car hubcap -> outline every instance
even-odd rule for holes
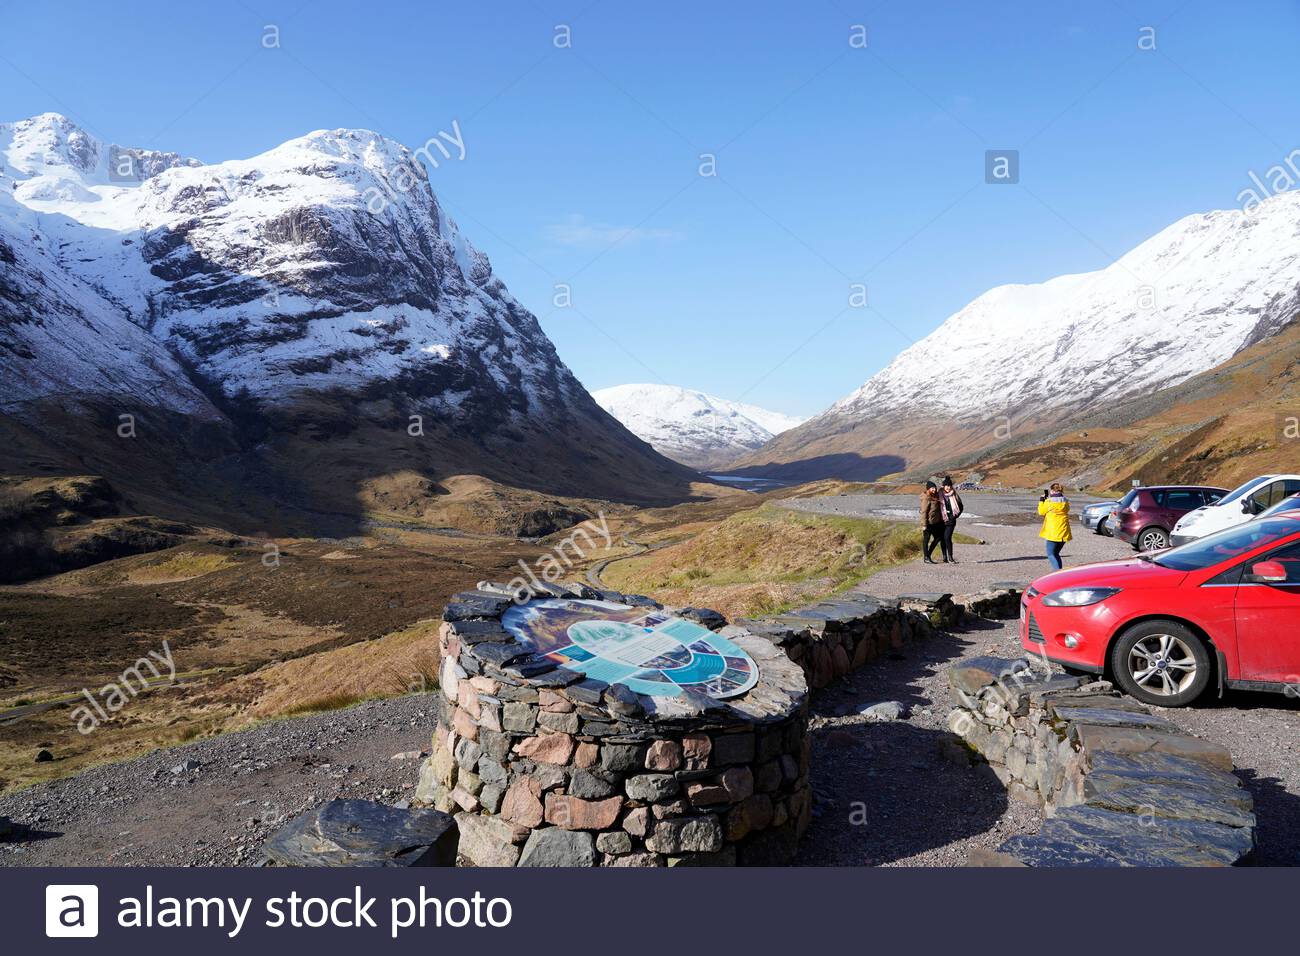
[[[1140,639],[1129,652],[1129,671],[1136,684],[1151,693],[1162,696],[1175,696],[1190,687],[1195,678],[1198,666],[1191,648],[1180,638],[1170,635],[1153,635]]]
[[[1143,550],[1157,550],[1162,549],[1165,545],[1163,534],[1156,532],[1149,532],[1143,536],[1142,539]]]

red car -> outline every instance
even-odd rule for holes
[[[1139,552],[1161,550],[1170,546],[1170,532],[1181,517],[1191,511],[1216,503],[1227,493],[1227,489],[1204,486],[1148,486],[1131,489],[1112,511],[1108,525],[1112,535],[1130,544]]]
[[[1020,631],[1023,648],[1074,671],[1102,674],[1138,700],[1163,707],[1188,704],[1210,687],[1275,691],[1300,697],[1300,512],[1257,519],[1159,553],[1054,572],[1034,581],[1022,599]]]

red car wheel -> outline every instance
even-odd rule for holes
[[[1112,671],[1116,682],[1126,693],[1144,703],[1158,706],[1173,707],[1189,704],[1203,693],[1210,681],[1211,663],[1209,652],[1202,640],[1186,626],[1175,621],[1157,620],[1140,623],[1129,629],[1114,644],[1111,654]]]

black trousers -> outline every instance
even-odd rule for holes
[[[953,543],[956,521],[945,522],[942,528],[941,544],[943,557],[948,560],[954,559]]]
[[[935,549],[943,543],[945,524],[930,524],[923,527],[922,545],[925,558],[931,558]]]

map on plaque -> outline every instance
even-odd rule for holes
[[[606,684],[623,684],[639,694],[662,697],[679,696],[686,687],[716,698],[731,697],[748,691],[758,680],[758,666],[738,645],[691,621],[655,609],[639,608],[599,600],[547,599],[509,608],[501,623],[516,639],[533,647],[536,653]]]

